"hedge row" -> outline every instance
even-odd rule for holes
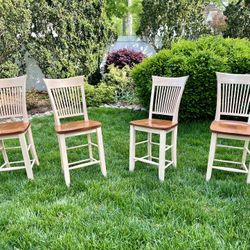
[[[141,102],[145,107],[149,106],[152,82],[152,75],[165,76],[171,76],[176,77],[188,75],[190,76],[184,91],[180,109],[180,119],[209,119],[214,117],[216,105],[216,77],[215,72],[246,73],[250,73],[250,41],[246,39],[225,39],[219,36],[207,36],[194,41],[182,40],[174,44],[170,50],[163,50],[151,58],[146,58],[142,63],[135,66],[132,72],[132,76],[136,86],[136,91]]]

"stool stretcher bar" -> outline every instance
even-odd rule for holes
[[[225,148],[237,149],[242,150],[247,148],[234,146],[219,144],[215,145],[218,147]]]
[[[11,171],[19,170],[21,169],[25,169],[25,166],[19,166],[7,167],[4,166],[8,165],[22,163],[24,163],[24,161],[12,161],[14,162],[5,163],[0,166],[0,172]],[[31,167],[32,169],[35,163],[35,159],[31,160],[30,159],[31,165]]]
[[[145,155],[147,156],[139,157],[135,157],[134,160],[137,161],[143,162],[149,164],[157,166],[159,165],[159,162],[152,161],[150,160],[145,159],[150,157],[148,156],[150,155]],[[166,160],[164,161],[168,163],[165,167],[165,169],[171,165],[172,163],[173,165],[173,161]],[[159,161],[159,157],[157,157],[151,156],[151,158]]]
[[[100,164],[100,160],[93,160],[95,161],[91,161],[86,163],[79,164],[68,168],[70,169],[68,170],[79,169],[77,168],[82,168],[93,165],[98,164]]]
[[[221,170],[230,172],[243,173],[248,173],[248,170],[239,169],[233,168],[224,167],[220,166],[212,166],[213,169]]]

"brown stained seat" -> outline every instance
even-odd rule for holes
[[[55,127],[55,129],[58,134],[62,134],[74,132],[89,131],[87,130],[95,129],[99,127],[101,127],[101,123],[97,121],[90,120],[86,121],[82,120],[83,121],[76,121],[64,123],[60,125]]]
[[[210,127],[211,131],[215,133],[228,134],[232,135],[245,136],[250,136],[250,124],[245,123],[247,122],[231,121],[222,120],[220,121],[213,121]]]
[[[6,122],[8,123],[4,123],[0,124],[0,136],[12,135],[24,133],[29,127],[30,125],[30,123],[24,122]]]
[[[136,126],[148,128],[164,130],[168,130],[173,128],[177,126],[178,124],[177,122],[169,121],[170,120],[153,119],[142,119],[144,120],[139,120],[131,121],[130,124]]]

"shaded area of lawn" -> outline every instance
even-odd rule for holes
[[[180,124],[178,138],[178,169],[170,168],[166,171],[166,178],[164,183],[158,182],[157,168],[138,163],[134,173],[128,173],[129,133],[129,121],[146,117],[146,113],[123,110],[99,108],[89,110],[89,118],[103,121],[104,140],[108,174],[106,179],[102,176],[99,166],[94,166],[84,169],[72,170],[71,175],[71,188],[66,188],[61,170],[57,139],[53,129],[54,125],[53,117],[35,118],[32,122],[33,133],[41,165],[34,168],[35,181],[29,182],[24,171],[1,173],[0,210],[0,248],[41,249],[81,249],[85,248],[112,249],[151,248],[164,249],[202,249],[211,248],[223,249],[248,248],[250,244],[249,236],[250,230],[250,217],[249,202],[250,190],[246,183],[246,175],[214,171],[210,183],[205,183],[205,175],[210,139],[209,122],[203,122]],[[80,153],[76,151],[71,154],[71,159],[78,157]],[[70,142],[76,144],[81,142],[81,137]],[[221,152],[227,159],[232,153]],[[138,153],[142,153],[142,147]]]

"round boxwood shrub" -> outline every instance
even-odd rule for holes
[[[115,100],[115,89],[113,86],[109,86],[106,84],[102,82],[99,85],[95,86],[85,83],[84,87],[85,89],[85,94],[86,98],[87,106],[99,106],[103,104],[109,104],[114,102]]]
[[[182,40],[174,44],[170,50],[162,50],[152,57],[146,59],[141,63],[135,66],[132,71],[132,76],[136,86],[136,91],[140,101],[145,107],[149,106],[152,83],[152,75],[163,76],[170,76],[177,77],[186,75],[190,76],[184,91],[180,111],[180,118],[189,120],[198,119],[210,119],[215,116],[217,84],[215,72],[246,73],[250,73],[250,41],[246,39],[233,39],[229,38],[225,39],[220,36],[207,36],[194,41],[186,40]]]
[[[104,69],[105,72],[109,71],[108,70],[109,65],[113,65],[112,64],[118,68],[121,69],[127,65],[130,67],[132,67],[136,64],[140,64],[145,57],[145,55],[141,52],[137,52],[132,50],[124,49],[119,49],[121,50],[114,51],[109,53],[107,57]]]

